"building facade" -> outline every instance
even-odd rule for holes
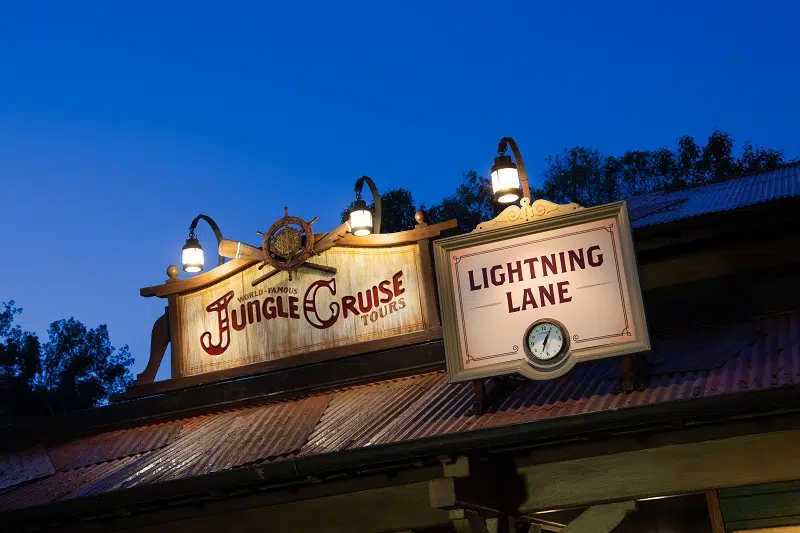
[[[50,419],[0,428],[0,528],[4,531],[336,532],[365,533],[400,532],[590,531],[594,533],[674,530],[718,533],[800,525],[800,233],[800,165],[672,193],[659,192],[627,200],[652,348],[649,352],[579,363],[563,376],[546,381],[505,376],[455,383],[447,378],[439,312],[430,290],[419,297],[428,310],[420,327],[369,341],[368,349],[330,346],[324,360],[304,351],[302,364],[263,364],[256,369],[215,369],[211,377],[186,375],[171,384],[141,384],[109,406]],[[424,254],[449,226],[421,226],[405,237]],[[432,272],[420,272],[415,285],[434,284]]]

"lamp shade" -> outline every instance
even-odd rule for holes
[[[190,236],[186,241],[185,245],[183,246],[181,256],[183,268],[185,272],[193,273],[201,271],[204,265],[204,255],[202,247],[196,237]]]
[[[505,204],[516,202],[521,197],[521,186],[519,174],[517,167],[508,155],[502,154],[495,157],[491,172],[491,178],[494,198],[498,203]]]
[[[350,217],[349,221],[352,233],[358,237],[366,236],[372,233],[373,229],[373,220],[372,213],[368,208],[364,200],[359,199],[354,202],[353,207],[350,213]]]

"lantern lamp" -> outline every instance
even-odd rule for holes
[[[526,172],[523,160],[517,145],[511,137],[503,137],[498,144],[498,154],[494,159],[494,163],[491,169],[491,178],[494,200],[501,204],[507,204],[514,203],[522,197],[530,199],[530,191]],[[514,157],[514,161],[506,152],[510,147]]]
[[[200,214],[191,222],[189,235],[181,251],[181,261],[185,272],[190,273],[195,273],[201,271],[204,266],[204,252],[195,234],[195,230],[199,221],[202,219],[208,223],[214,233],[219,245],[223,240],[221,232],[218,225],[211,218],[204,214]],[[224,264],[224,259],[222,255],[218,255],[218,266]]]
[[[369,235],[374,232],[379,235],[381,228],[381,199],[374,182],[369,176],[363,176],[357,180],[355,187],[356,199],[352,206],[349,219],[351,230],[354,236],[361,237]],[[374,207],[374,217],[372,212],[368,207],[366,203],[361,197],[362,188],[365,183],[367,184],[373,197]]]
[[[201,271],[204,265],[204,252],[198,240],[192,231],[187,239],[185,244],[182,249],[181,258],[184,271],[190,273],[195,273]]]
[[[357,199],[354,203],[351,211],[349,221],[352,234],[358,237],[367,236],[373,232],[373,216],[366,203],[363,199]]]
[[[516,164],[511,160],[511,157],[505,154],[501,154],[494,158],[494,164],[491,170],[491,175],[492,187],[495,201],[502,204],[507,204],[515,202],[521,197],[521,188],[518,169]]]

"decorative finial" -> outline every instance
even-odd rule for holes
[[[415,222],[416,220],[418,226],[422,226],[426,225],[426,214],[424,210],[421,209],[415,212]]]
[[[284,216],[286,217],[290,216],[288,214],[288,206],[285,206],[284,211]]]
[[[168,283],[178,281],[177,277],[180,271],[178,266],[174,265],[170,265],[167,269],[167,273],[169,278],[167,281]]]

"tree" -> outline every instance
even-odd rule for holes
[[[48,341],[42,346],[36,336],[13,324],[14,317],[22,311],[11,301],[4,304],[0,316],[0,411],[11,417],[50,414],[92,407],[103,404],[110,395],[124,390],[133,380],[128,367],[134,362],[126,345],[118,350],[110,344],[107,327],[102,325],[90,330],[73,318],[53,322],[48,331]]]
[[[479,223],[495,217],[503,209],[494,202],[490,178],[478,175],[473,169],[468,172],[462,175],[462,182],[456,189],[456,194],[443,198],[441,202],[430,207],[427,212],[427,220],[431,223],[436,223],[454,219],[458,220],[460,229],[465,232],[473,230]]]
[[[411,192],[405,189],[392,189],[380,194],[382,211],[381,233],[390,233],[412,229],[415,227],[415,220],[414,216],[416,212]],[[348,220],[353,205],[351,202],[341,213],[342,223]],[[369,204],[369,208],[374,211],[374,202]]]
[[[621,169],[621,162],[613,159],[605,160],[597,150],[580,147],[575,147],[555,156],[551,156],[546,159],[547,167],[543,174],[544,178],[543,187],[532,192],[532,198],[544,198],[557,203],[575,202],[584,205],[595,205],[612,201],[618,196],[618,184],[616,178]]]
[[[101,404],[112,394],[123,392],[132,379],[128,367],[134,362],[126,345],[117,351],[110,343],[107,326],[103,324],[93,329],[88,329],[79,321],[72,318],[53,322],[48,329],[49,340],[42,348],[41,354],[42,370],[39,381],[41,387],[44,392],[48,408],[52,411],[68,411],[93,407]]]
[[[547,158],[541,188],[530,191],[534,199],[541,198],[558,203],[575,202],[588,207],[660,190],[670,191],[720,181],[745,173],[775,169],[787,163],[782,150],[754,147],[749,141],[744,143],[741,154],[737,157],[734,151],[734,142],[729,134],[716,130],[709,136],[705,145],[699,146],[691,135],[678,138],[675,150],[665,147],[653,150],[628,150],[620,156],[605,156],[595,149],[577,146]],[[457,186],[456,191],[428,209],[427,219],[430,224],[456,218],[462,232],[472,231],[479,223],[496,217],[502,209],[493,199],[490,179],[471,170],[462,175],[462,182]],[[402,231],[413,227],[414,206],[411,193],[403,189],[388,191],[381,195],[383,207],[383,232]],[[349,215],[350,206],[341,215],[345,221]]]
[[[41,410],[39,398],[35,391],[37,377],[41,372],[40,351],[40,346],[38,338],[29,332],[23,331],[19,326],[13,324],[15,316],[21,313],[22,309],[16,307],[13,300],[2,304],[4,308],[0,312],[0,412],[11,413],[34,414]]]
[[[734,152],[734,142],[729,134],[716,130],[709,137],[705,145],[699,147],[692,136],[684,136],[678,139],[675,151],[665,148],[654,150],[628,150],[621,156],[603,156],[597,150],[580,147],[568,149],[562,153],[548,158],[542,188],[535,191],[533,196],[560,203],[575,202],[585,206],[592,206],[658,190],[675,190],[724,180],[746,173],[774,169],[786,163],[782,150],[755,148],[749,141],[744,143],[741,155],[737,157]]]

